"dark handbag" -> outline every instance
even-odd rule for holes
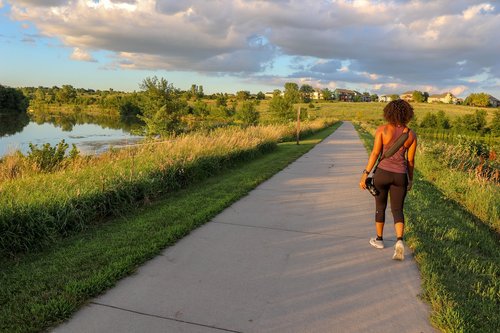
[[[393,155],[400,149],[409,137],[409,128],[406,128],[405,131],[398,138],[390,148],[386,150],[385,154],[380,153],[374,166],[365,181],[366,188],[373,196],[377,196],[380,194],[379,190],[375,188],[374,181],[374,174],[379,163],[385,158],[391,157]]]

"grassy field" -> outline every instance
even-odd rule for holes
[[[84,231],[61,240],[40,252],[22,255],[15,258],[0,258],[0,332],[38,332],[58,323],[67,318],[90,298],[101,293],[115,284],[117,280],[133,272],[139,265],[158,254],[164,248],[171,245],[195,228],[208,221],[219,212],[243,196],[260,183],[285,167],[334,131],[340,124],[335,125],[306,138],[299,146],[292,142],[279,143],[273,151],[250,161],[234,163],[214,176],[190,185],[146,206],[100,225],[90,225]]]
[[[470,173],[449,169],[425,150],[425,144],[420,143],[424,148],[417,151],[415,179],[414,187],[408,196],[405,204],[406,228],[406,239],[413,251],[421,273],[424,291],[422,296],[432,307],[431,322],[444,332],[500,332],[500,318],[498,310],[500,306],[500,251],[498,210],[500,206],[499,186],[476,177]],[[370,131],[358,127],[358,132],[369,150],[373,144],[373,137]]]
[[[311,112],[320,116],[332,116],[340,119],[347,120],[367,121],[374,120],[381,120],[382,118],[383,109],[386,103],[380,103],[376,102],[366,103],[330,102],[320,102],[316,103],[313,103],[316,111]],[[499,108],[484,108],[447,104],[412,103],[417,119],[422,119],[425,114],[429,112],[433,112],[444,111],[452,120],[457,117],[466,114],[471,114],[478,110],[485,110],[487,113],[487,119],[491,120],[494,113]],[[302,107],[308,108],[308,104],[301,104]]]

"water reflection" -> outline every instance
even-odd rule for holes
[[[60,128],[64,131],[72,131],[75,125],[90,124],[99,124],[102,128],[117,129],[121,129],[129,133],[138,131],[142,125],[138,118],[132,117],[124,118],[106,115],[96,115],[80,113],[74,113],[70,114],[62,113],[52,113],[38,112],[30,114],[31,120],[40,125],[45,123],[49,123]]]
[[[142,137],[134,134],[142,127],[137,119],[125,119],[104,115],[92,115],[80,113],[71,114],[38,112],[28,115],[0,117],[0,157],[19,149],[24,153],[28,151],[29,143],[40,144],[48,143],[55,145],[63,139],[70,144],[74,143],[83,153],[98,153],[107,149],[111,146],[120,146],[138,142]]]
[[[24,128],[26,126],[29,124],[30,120],[29,116],[23,113],[18,115],[0,115],[0,137],[11,135],[21,132]]]

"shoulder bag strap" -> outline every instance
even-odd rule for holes
[[[407,126],[403,131],[403,132],[397,139],[391,147],[384,153],[380,152],[380,153],[375,164],[370,173],[371,174],[373,174],[378,166],[379,163],[385,158],[391,157],[393,155],[401,148],[408,138],[410,129]]]

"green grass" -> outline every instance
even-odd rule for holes
[[[438,176],[440,171],[429,169],[430,161],[420,160],[417,154],[417,166],[414,187],[409,193],[405,203],[406,229],[406,241],[413,250],[422,276],[423,297],[432,307],[431,322],[444,332],[454,332],[487,333],[500,331],[500,246],[499,235],[489,228],[483,219],[479,218],[458,201],[460,197],[450,198],[454,187],[452,178],[448,177],[444,183],[439,183],[439,188],[429,176]],[[358,131],[368,150],[373,146],[373,138],[369,132],[362,130]],[[460,177],[453,181],[464,181]],[[440,187],[444,188],[450,193],[445,193]]]
[[[312,103],[317,107],[311,113],[321,116],[337,117],[341,119],[357,121],[374,121],[378,120],[382,121],[383,109],[387,103],[373,102],[369,103],[331,102]],[[477,110],[485,110],[487,113],[487,119],[489,123],[493,117],[494,113],[499,108],[485,108],[465,106],[461,105],[443,104],[415,103],[411,103],[414,109],[416,116],[419,122],[427,113],[436,113],[443,110],[448,117],[452,120],[460,116],[467,114],[472,114]],[[299,104],[307,108],[307,104]]]
[[[279,144],[277,149],[250,162],[240,163],[216,176],[207,179],[170,194],[165,198],[140,209],[135,212],[97,226],[91,226],[82,232],[59,241],[41,252],[22,256],[15,259],[0,259],[0,332],[35,332],[46,329],[66,319],[89,299],[101,293],[115,284],[117,280],[132,273],[138,266],[159,253],[162,249],[173,244],[194,229],[208,221],[218,213],[309,150],[337,128],[338,124],[310,136],[299,145],[289,142]]]

